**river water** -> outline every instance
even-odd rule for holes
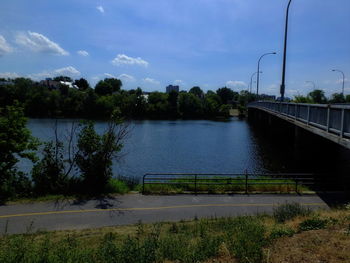
[[[113,171],[115,175],[139,178],[146,173],[157,172],[219,173],[242,173],[246,170],[250,173],[303,172],[313,172],[313,166],[307,167],[300,161],[315,153],[304,151],[301,158],[295,158],[295,149],[290,145],[281,148],[281,143],[261,135],[259,131],[245,120],[241,120],[233,117],[230,121],[224,122],[202,120],[150,121],[132,121],[129,126],[130,134],[125,141],[121,160],[113,163]],[[27,124],[33,135],[43,141],[47,141],[53,138],[55,120],[49,119],[30,119]],[[58,131],[62,139],[74,120],[58,120]],[[106,122],[98,121],[95,126],[98,132],[102,133],[106,127]],[[19,165],[26,171],[30,171],[30,163],[24,161]]]

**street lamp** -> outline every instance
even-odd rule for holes
[[[304,81],[307,83],[311,83],[313,85],[314,91],[316,88],[316,86],[314,82],[312,81]]]
[[[285,87],[285,80],[286,62],[287,42],[288,32],[288,27],[289,11],[290,5],[292,0],[289,0],[288,7],[287,5],[286,17],[285,28],[284,45],[283,65],[282,74],[282,82],[280,88],[281,99],[282,103],[284,101]]]
[[[344,91],[345,79],[345,75],[343,71],[336,69],[331,70],[334,72],[340,72],[341,73],[343,77],[342,86],[342,95],[344,95]]]
[[[261,56],[258,61],[257,77],[257,89],[256,94],[258,98],[259,92],[259,86],[260,70],[260,62],[263,57],[267,55],[274,55],[277,53],[275,52],[269,52],[271,53],[266,53]]]
[[[249,91],[251,94],[252,90],[252,80],[253,78],[258,72],[256,72],[252,74],[250,81],[250,91]],[[261,73],[263,72],[261,71],[259,72]]]

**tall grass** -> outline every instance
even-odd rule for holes
[[[156,224],[146,229],[140,223],[135,235],[121,236],[111,233],[107,233],[94,244],[88,244],[74,236],[67,236],[57,239],[48,234],[38,235],[31,234],[25,235],[5,236],[0,238],[0,263],[15,263],[24,262],[30,263],[87,262],[114,263],[118,262],[127,263],[133,262],[138,263],[145,263],[171,261],[180,262],[200,262],[218,256],[219,250],[225,243],[230,253],[242,262],[259,262],[263,255],[262,248],[265,243],[265,229],[260,219],[253,217],[241,217],[233,219],[209,219],[197,220],[190,223]]]

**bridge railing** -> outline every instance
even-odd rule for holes
[[[248,104],[248,107],[251,107],[267,109],[276,113],[289,117],[307,124],[337,135],[343,138],[343,137],[350,138],[350,105],[315,104],[286,103],[277,102],[265,101],[259,101]]]
[[[256,192],[277,191],[281,192],[284,186],[284,191],[294,191],[298,193],[302,192],[303,186],[308,186],[313,185],[318,181],[314,179],[313,174],[248,174],[247,172],[240,174],[218,174],[170,173],[148,173],[143,176],[142,193],[162,193],[167,191],[178,190],[180,189],[182,193],[194,193],[196,194],[202,192],[213,193],[218,192],[243,192],[247,193],[251,191]]]

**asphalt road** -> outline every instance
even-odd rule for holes
[[[99,227],[134,224],[140,221],[144,223],[150,223],[164,221],[174,221],[187,220],[195,218],[225,217],[229,216],[246,215],[250,215],[260,213],[271,213],[274,207],[287,202],[297,202],[311,208],[328,208],[327,204],[317,195],[307,195],[303,196],[293,195],[200,195],[196,196],[190,195],[160,196],[143,196],[139,194],[133,194],[106,199],[99,199],[84,201],[63,200],[52,202],[0,206],[0,234],[9,234],[33,232],[40,230],[51,231],[55,230],[78,229],[95,228]]]

